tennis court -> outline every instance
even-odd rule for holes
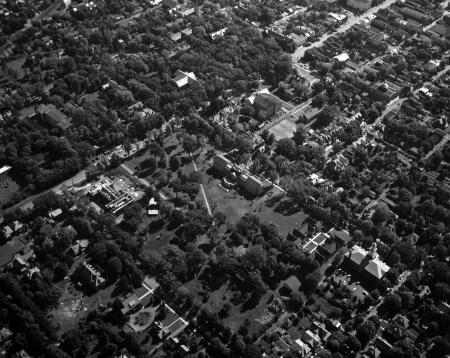
[[[295,121],[295,118],[287,117],[289,118],[284,119],[269,129],[270,132],[274,134],[275,138],[276,142],[277,141],[283,138],[289,138],[293,137],[293,135],[297,127],[297,125]]]

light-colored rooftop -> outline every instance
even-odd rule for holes
[[[8,165],[4,165],[4,166],[0,168],[0,174],[5,173],[11,169],[12,167]]]

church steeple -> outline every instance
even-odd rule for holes
[[[377,248],[377,241],[375,241],[371,246],[370,248],[367,256],[371,259],[374,259],[378,257]]]

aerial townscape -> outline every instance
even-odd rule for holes
[[[0,358],[450,358],[450,0],[0,0]]]

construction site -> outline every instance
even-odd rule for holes
[[[143,192],[136,188],[134,184],[127,177],[120,176],[112,178],[105,176],[101,176],[100,179],[93,183],[88,184],[87,190],[95,202],[106,210],[115,214],[133,202],[139,199],[143,196]]]

